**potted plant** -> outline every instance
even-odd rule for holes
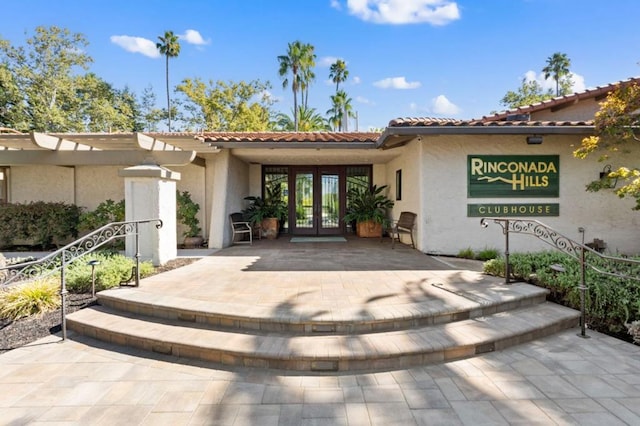
[[[370,188],[366,189],[359,189],[355,188],[349,191],[347,195],[348,199],[348,209],[343,221],[347,222],[356,223],[357,235],[360,237],[382,237],[382,227],[388,225],[387,210],[393,207],[394,202],[386,197],[383,192],[387,187],[387,185],[379,186],[374,185]]]
[[[248,208],[243,211],[246,219],[253,224],[260,224],[262,235],[269,239],[276,239],[279,233],[280,223],[287,215],[287,204],[282,198],[280,184],[265,188],[266,193],[264,198],[257,196],[253,196],[245,197],[245,199],[251,202]]]
[[[176,196],[177,206],[176,217],[178,221],[186,227],[185,231],[183,232],[185,248],[193,248],[200,247],[203,242],[203,238],[200,234],[201,230],[197,216],[200,206],[192,200],[190,193],[186,191],[181,192],[177,191]]]

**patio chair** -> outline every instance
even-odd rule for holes
[[[244,243],[252,244],[253,236],[254,231],[249,222],[246,221],[242,213],[233,213],[229,215],[230,220],[230,224],[232,231],[232,244],[246,244]],[[242,237],[240,240],[236,241],[236,235],[240,235]],[[249,235],[248,236],[248,240],[245,240],[245,236]]]
[[[399,219],[393,222],[391,226],[386,230],[391,238],[392,242],[392,248],[393,250],[396,238],[397,238],[400,243],[400,234],[410,234],[412,248],[416,249],[413,234],[413,230],[415,222],[417,215],[414,213],[404,211],[406,212],[401,212]]]

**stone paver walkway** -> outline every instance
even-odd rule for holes
[[[438,425],[576,424],[589,425],[640,425],[640,347],[591,331],[589,340],[580,338],[573,329],[549,338],[469,359],[397,371],[353,374],[301,375],[284,372],[242,368],[221,369],[206,363],[190,362],[144,352],[131,351],[77,336],[62,344],[56,335],[0,355],[0,423],[15,425],[29,424],[166,425]]]
[[[51,336],[35,343],[0,355],[0,424],[197,425],[486,425],[529,424],[640,425],[640,347],[591,331],[589,340],[576,337],[579,330],[573,329],[548,338],[468,359],[394,371],[350,374],[331,373],[303,374],[293,372],[229,367],[181,359],[114,346],[71,333],[68,341],[61,344],[59,336]],[[366,280],[379,283],[381,279],[421,280],[459,267],[447,267],[424,255],[401,246],[391,251],[389,242],[360,247],[357,242],[342,249],[325,246],[323,254],[310,245],[286,246],[280,241],[281,247],[257,243],[252,247],[234,247],[215,254],[229,257],[228,262],[243,262],[237,275],[292,277],[287,272],[298,268],[297,278],[303,281],[329,270],[344,278],[352,271],[366,272]],[[173,279],[177,277],[197,284],[204,295],[216,271],[195,268],[176,270],[173,274],[153,277],[153,285],[179,296],[182,290]],[[240,302],[255,302],[253,294],[244,292]],[[472,281],[482,278],[461,270],[460,275]],[[232,287],[234,271],[226,271],[227,286]],[[393,296],[374,300],[379,304],[393,301]],[[398,293],[396,303],[407,297]],[[373,296],[363,292],[365,300]],[[277,301],[263,300],[266,305]],[[182,276],[188,270],[192,276]]]

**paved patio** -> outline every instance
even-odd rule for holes
[[[640,347],[591,331],[589,340],[577,337],[578,329],[573,329],[544,339],[468,359],[400,370],[351,374],[329,373],[304,374],[283,371],[221,366],[114,346],[71,333],[68,341],[61,343],[59,336],[52,336],[24,347],[0,355],[0,424],[119,424],[306,425],[380,425],[443,424],[447,425],[550,424],[640,424]],[[478,263],[444,259],[447,264],[401,245],[392,252],[389,242],[351,240],[347,243],[314,243],[294,244],[282,239],[275,242],[258,242],[253,246],[238,246],[215,253],[218,261],[238,262],[238,275],[249,272],[280,277],[295,276],[304,280],[331,273],[347,277],[352,270],[368,274],[382,282],[391,277],[457,275],[477,279]],[[187,267],[144,280],[141,288],[162,287],[178,292],[183,291],[174,279],[205,284],[216,277],[216,271],[198,267]],[[242,296],[247,303],[255,296],[248,292]],[[287,274],[297,264],[297,272]]]

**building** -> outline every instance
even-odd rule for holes
[[[518,217],[540,220],[570,238],[603,239],[613,253],[636,254],[640,251],[638,212],[632,211],[634,200],[619,200],[607,190],[596,193],[584,191],[587,183],[598,178],[607,165],[617,168],[616,158],[605,164],[594,159],[578,160],[572,154],[583,138],[594,133],[593,116],[601,100],[617,85],[640,81],[632,79],[473,120],[414,118],[392,120],[384,133],[296,133],[274,132],[252,133],[44,134],[0,133],[0,198],[10,202],[63,201],[92,209],[106,199],[124,200],[126,193],[122,169],[153,163],[176,173],[167,175],[179,191],[189,191],[202,208],[199,215],[208,247],[217,248],[230,245],[229,214],[246,208],[245,196],[262,194],[265,185],[282,184],[290,208],[285,231],[292,235],[344,234],[350,230],[343,220],[347,189],[364,184],[388,185],[388,196],[396,202],[391,215],[396,218],[401,211],[417,212],[417,249],[430,253],[455,254],[462,249],[503,248],[504,238],[499,229],[484,229],[479,226],[480,217]],[[511,251],[532,251],[546,247],[533,237],[514,237]],[[624,163],[638,159],[639,153],[625,154]],[[176,238],[183,232],[177,227]]]

